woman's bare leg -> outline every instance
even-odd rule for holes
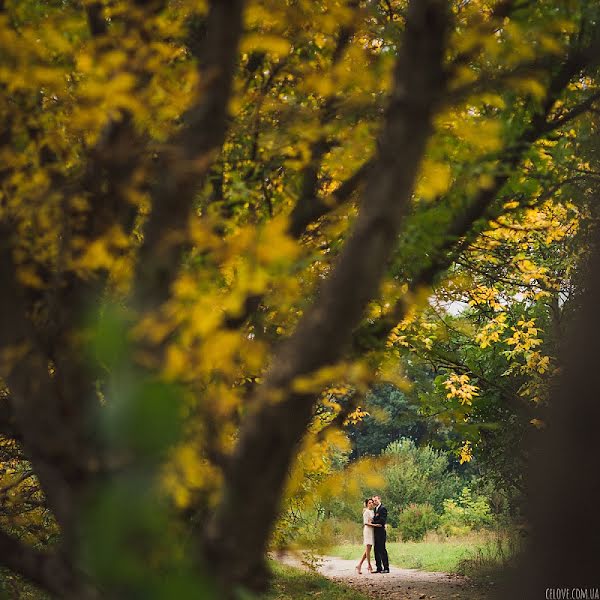
[[[373,547],[369,544],[370,545],[366,545],[366,548],[365,553],[369,572],[371,572],[372,571],[371,558],[370,559],[371,551],[371,547]]]
[[[366,548],[362,555],[360,561],[357,566],[358,567],[358,571],[360,571],[363,563],[367,557],[367,551]],[[369,548],[369,546],[366,547]]]

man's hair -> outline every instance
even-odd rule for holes
[[[381,499],[381,496],[378,494],[376,494],[371,498],[375,499],[373,498],[377,498]]]

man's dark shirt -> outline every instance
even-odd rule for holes
[[[374,551],[377,573],[389,573],[389,559],[386,547],[386,533],[385,526],[387,519],[387,509],[381,504],[374,510],[373,524],[378,524],[382,527],[374,527]]]
[[[380,536],[385,534],[385,525],[387,521],[387,509],[381,504],[374,510],[374,516],[372,522],[374,524],[379,524],[383,527],[375,527],[374,530],[375,535],[379,535]]]

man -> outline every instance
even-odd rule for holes
[[[374,573],[389,573],[389,564],[388,555],[386,547],[386,531],[385,526],[387,519],[387,509],[382,505],[380,495],[373,496],[374,506],[374,516],[372,521],[374,533],[374,551],[376,566]]]

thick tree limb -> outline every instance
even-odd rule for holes
[[[241,33],[243,0],[213,0],[210,5],[202,56],[203,89],[199,103],[185,115],[183,128],[171,141],[162,156],[162,176],[152,195],[152,211],[145,228],[143,245],[140,250],[135,280],[135,291],[138,305],[146,310],[158,306],[168,297],[170,284],[176,272],[174,267],[190,244],[186,234],[188,222],[195,197],[205,180],[224,139],[226,128],[227,107],[230,96],[239,40]]]
[[[292,214],[287,233],[294,239],[299,239],[311,223],[315,223],[318,219],[346,203],[364,182],[373,168],[374,160],[368,160],[337,188],[326,200],[315,197],[304,205],[304,209],[296,211]],[[250,316],[255,313],[263,299],[263,295],[249,295],[245,300],[241,314],[227,317],[224,322],[224,327],[230,329],[236,329],[243,325]]]
[[[21,434],[16,425],[12,399],[10,396],[0,398],[0,435],[19,441],[21,438]]]
[[[24,481],[34,476],[34,471],[29,470],[22,473],[14,480],[9,484],[0,487],[0,499],[9,491],[19,485]]]
[[[327,152],[335,145],[334,141],[328,139],[327,134],[323,134],[310,146],[310,160],[303,170],[301,191],[290,217],[290,232],[293,237],[298,237],[308,222],[314,220],[313,215],[319,213],[325,206],[322,200],[318,199],[319,183],[319,173],[323,159]],[[333,53],[331,68],[335,67],[341,59],[346,48],[350,41],[354,31],[354,26],[343,25],[340,30],[336,46]],[[319,111],[319,125],[321,129],[333,121],[337,114],[336,109],[337,98],[335,92],[326,97]],[[348,5],[355,9],[357,4],[356,0],[352,0]]]
[[[547,425],[546,429],[532,431],[525,447],[529,458],[526,484],[528,497],[527,512],[531,530],[517,567],[508,573],[510,579],[498,588],[494,597],[499,599],[508,597],[535,598],[545,595],[548,589],[592,588],[591,593],[597,592],[599,582],[598,541],[600,534],[600,514],[597,509],[597,499],[600,492],[600,456],[597,450],[596,431],[600,413],[595,375],[600,355],[600,238],[600,232],[596,221],[593,252],[583,276],[578,283],[583,293],[581,309],[564,341],[559,379],[551,394],[549,403],[539,416]],[[577,508],[567,512],[565,506],[572,506]]]
[[[600,99],[600,91],[592,94],[586,99],[574,107],[555,119],[548,122],[547,127],[547,131],[553,131],[561,127],[581,115],[591,111],[594,103]]]
[[[49,376],[47,358],[35,344],[36,336],[25,314],[26,305],[16,278],[16,267],[12,259],[11,237],[6,228],[0,228],[2,233],[0,245],[0,287],[3,291],[3,309],[0,313],[0,347],[8,351],[12,358],[1,365],[0,375],[8,384],[11,394],[11,406],[16,426],[21,434],[25,450],[43,487],[50,506],[62,527],[67,531],[75,514],[72,485],[83,478],[88,469],[92,457],[88,454],[89,446],[83,426],[83,402],[72,403],[72,398],[66,398],[61,394],[56,381]]]
[[[374,160],[369,160],[360,167],[333,192],[327,199],[318,198],[316,194],[316,189],[311,189],[312,193],[309,200],[307,193],[303,193],[303,197],[296,205],[290,216],[290,222],[288,232],[291,237],[298,239],[305,231],[308,225],[315,222],[320,218],[344,204],[366,179],[374,164]]]
[[[54,179],[55,188],[64,193],[64,226],[61,237],[64,256],[60,257],[42,298],[46,318],[31,322],[27,317],[30,300],[15,278],[18,266],[12,259],[11,241],[13,233],[8,226],[0,252],[0,277],[5,295],[3,299],[11,308],[4,311],[8,321],[0,333],[0,347],[23,348],[22,357],[10,366],[5,377],[10,388],[13,412],[27,454],[39,478],[49,505],[61,527],[63,550],[76,556],[78,545],[78,526],[81,495],[100,468],[105,452],[96,430],[90,426],[95,413],[97,396],[87,358],[81,347],[81,338],[77,334],[83,312],[97,301],[105,282],[104,276],[85,279],[66,267],[70,241],[75,235],[89,244],[117,224],[127,232],[132,225],[136,210],[124,196],[123,190],[140,161],[142,144],[135,134],[131,114],[124,114],[121,119],[110,120],[95,146],[87,150],[84,174],[73,182],[67,181],[61,171]],[[100,3],[91,2],[86,8],[92,35],[103,35],[108,31]],[[135,3],[143,10],[138,19],[125,22],[127,33],[144,26],[143,18],[164,8],[163,0],[140,1]],[[90,209],[84,218],[70,214],[68,198],[76,195],[87,197]],[[139,73],[138,87],[148,83],[147,75]],[[55,373],[50,377],[48,369],[51,360]]]
[[[104,17],[102,2],[96,0],[86,4],[85,9],[89,27],[91,34],[95,37],[106,34],[109,25]]]
[[[217,564],[219,581],[230,588],[236,583],[260,590],[266,582],[263,553],[273,524],[286,474],[295,449],[310,419],[314,400],[312,396],[289,392],[294,379],[337,360],[370,298],[375,294],[409,202],[424,149],[431,132],[434,108],[446,85],[442,65],[448,21],[446,3],[440,0],[413,0],[409,9],[404,43],[396,66],[393,96],[387,112],[376,164],[364,192],[365,197],[356,226],[331,276],[322,287],[314,305],[301,320],[296,331],[280,349],[254,404],[258,410],[243,424],[221,501],[208,528],[205,541],[206,554]],[[235,531],[231,531],[230,522],[233,513],[236,517]],[[283,393],[283,400],[275,402],[273,397]]]
[[[26,545],[0,530],[0,562],[11,570],[59,598],[89,600],[99,599],[101,595],[91,584],[87,583],[81,573],[75,572],[61,555],[43,552]]]

